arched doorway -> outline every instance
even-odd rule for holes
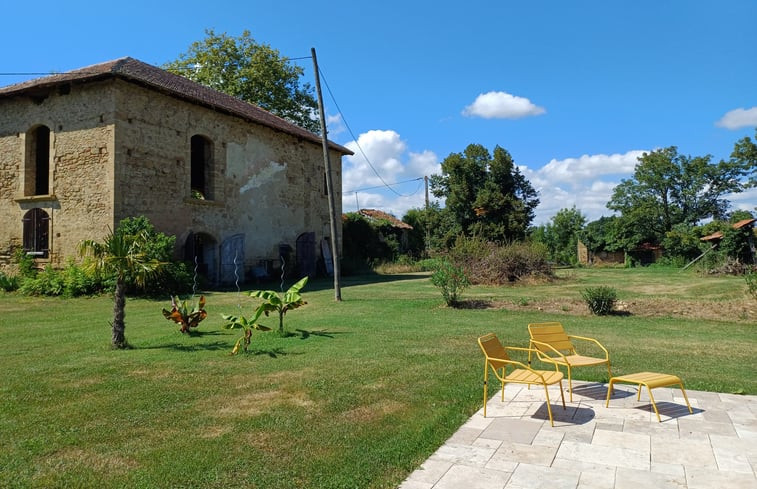
[[[185,260],[189,262],[197,273],[207,279],[209,283],[218,283],[218,243],[214,237],[205,233],[194,233],[190,232],[185,242]]]

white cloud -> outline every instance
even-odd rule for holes
[[[345,132],[346,128],[340,113],[335,115],[327,115],[326,120],[327,129],[329,138]]]
[[[538,170],[532,170],[525,167],[520,168],[535,189],[539,191],[540,203],[536,210],[534,225],[546,224],[559,210],[575,206],[586,217],[588,222],[595,220],[604,215],[609,217],[612,213],[605,205],[611,198],[614,187],[624,178],[629,178],[633,173],[639,157],[645,152],[640,150],[634,150],[621,154],[611,154],[583,155],[577,158],[568,158],[561,160],[554,159]]]
[[[729,111],[719,120],[715,124],[719,127],[723,127],[730,130],[735,130],[740,128],[757,126],[757,107],[751,107],[753,108],[746,109],[740,108]]]
[[[423,176],[441,172],[437,155],[429,150],[418,152],[409,151],[407,143],[403,141],[397,132],[390,130],[372,130],[358,136],[358,140],[343,144],[356,154],[343,158],[343,212],[351,212],[361,208],[375,208],[389,213],[401,218],[408,209],[424,206],[425,198]],[[420,180],[407,182],[401,185],[391,185],[394,192],[384,185],[418,179]]]
[[[495,118],[516,119],[528,116],[534,116],[546,113],[545,109],[534,104],[528,99],[500,91],[496,92],[492,91],[484,94],[480,94],[471,105],[466,106],[462,114],[469,117],[479,117],[489,119]]]
[[[561,209],[576,206],[589,221],[613,214],[606,206],[614,188],[621,180],[632,176],[639,157],[646,151],[635,150],[624,153],[585,155],[575,158],[553,159],[540,168],[534,169],[524,166],[518,167],[535,189],[539,191],[540,204],[536,210],[534,225],[546,224]],[[343,212],[353,212],[360,208],[373,208],[382,210],[401,218],[410,208],[423,208],[425,196],[423,179],[395,186],[396,193],[388,190],[367,163],[356,143],[352,141],[343,145],[354,151],[355,155],[343,157]],[[360,135],[357,142],[385,182],[392,183],[440,173],[440,162],[436,154],[429,150],[417,152],[410,151],[407,144],[396,131],[388,130],[372,130]]]

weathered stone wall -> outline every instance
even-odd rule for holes
[[[321,146],[278,131],[119,80],[116,84],[116,169],[115,208],[116,220],[135,215],[145,215],[163,232],[177,236],[177,256],[182,257],[184,244],[190,233],[203,235],[208,242],[206,262],[211,261],[210,273],[217,273],[221,264],[220,246],[228,237],[244,234],[244,263],[237,272],[242,276],[262,260],[277,261],[280,244],[285,243],[293,248],[300,233],[315,232],[317,242],[330,235],[327,197],[324,186],[324,167]],[[213,143],[211,188],[207,200],[192,199],[190,185],[191,149],[190,140],[195,135],[201,135]],[[341,216],[341,154],[331,152],[335,186],[339,191],[335,199],[337,216]],[[338,233],[342,232],[339,218]]]
[[[49,262],[57,266],[64,264],[67,257],[75,256],[78,243],[83,239],[92,238],[94,232],[113,224],[112,190],[113,186],[113,98],[108,86],[74,85],[62,90],[53,88],[42,94],[35,94],[35,99],[26,96],[0,99],[0,256],[8,257],[13,249],[22,246],[23,216],[31,208],[40,207],[50,216],[49,237],[50,257],[39,262],[40,267]],[[24,195],[24,168],[27,163],[26,146],[27,132],[36,125],[46,125],[50,130],[50,194],[36,196]],[[4,258],[0,266],[7,265],[8,259]]]
[[[222,267],[238,266],[240,279],[262,261],[277,261],[280,243],[294,247],[300,233],[315,232],[316,244],[330,233],[322,149],[320,145],[119,79],[72,86],[64,96],[54,88],[40,104],[27,97],[0,100],[0,256],[22,243],[22,215],[31,207],[42,207],[51,217],[50,237],[51,263],[60,265],[76,254],[76,245],[83,239],[101,239],[123,218],[141,215],[148,217],[159,231],[177,236],[176,256],[183,258],[186,239],[194,234],[204,237],[203,261],[207,264],[211,280],[222,278]],[[51,196],[22,196],[26,130],[41,123],[51,128]],[[199,134],[213,143],[207,200],[191,198],[191,137]],[[330,152],[334,178],[336,214],[341,216],[341,154]],[[229,265],[229,254],[222,258],[221,247],[225,240],[242,234],[244,245],[234,253],[239,257],[238,265]],[[341,219],[337,220],[338,231],[341,235]]]

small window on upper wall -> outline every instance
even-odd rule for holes
[[[192,197],[202,200],[212,200],[213,176],[213,144],[211,140],[201,135],[193,135],[190,142],[191,148],[191,191]]]
[[[32,196],[35,195],[48,195],[50,192],[50,130],[47,126],[41,125],[33,128],[27,133],[24,195]]]
[[[49,216],[42,208],[33,208],[26,212],[22,220],[23,224],[23,248],[26,253],[37,258],[47,258],[49,253]]]

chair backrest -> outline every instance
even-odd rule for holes
[[[494,333],[490,333],[488,334],[478,338],[478,343],[485,356],[489,358],[489,364],[495,369],[499,369],[505,366],[506,362],[498,362],[494,359],[510,360],[505,349]]]
[[[568,351],[575,354],[575,349],[573,345],[560,322],[545,322],[543,323],[532,323],[528,325],[529,334],[531,339],[551,345],[555,349],[561,352]],[[532,346],[544,353],[553,353],[552,351],[538,344]]]

